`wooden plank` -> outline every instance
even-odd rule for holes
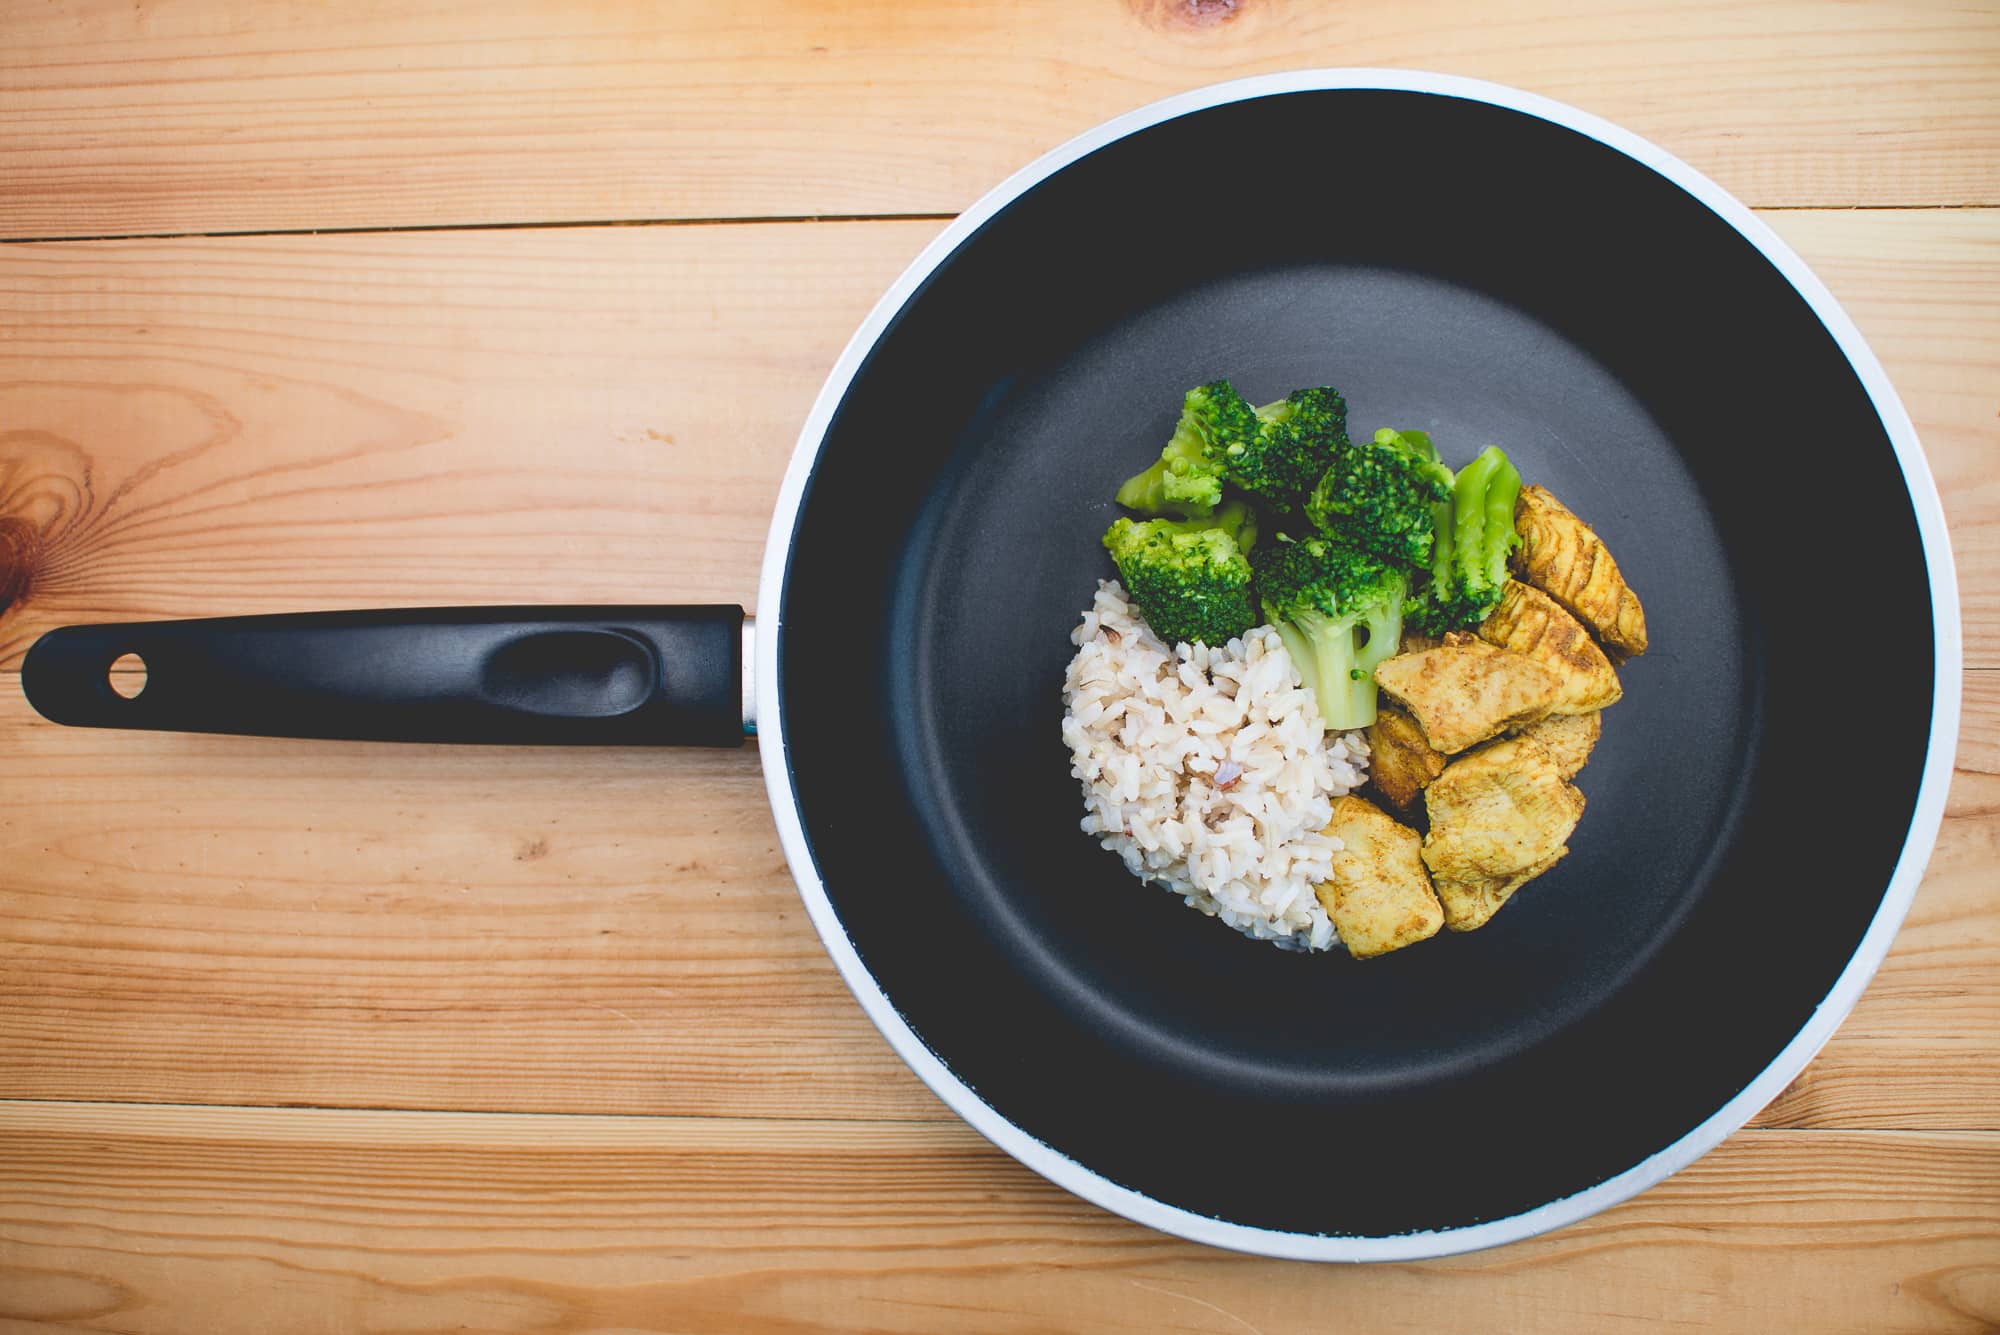
[[[763,535],[784,463],[817,385],[872,302],[938,225],[876,222],[49,244],[0,248],[0,605],[0,668],[12,667],[36,633],[72,621],[455,601],[752,600]],[[2000,210],[1768,214],[1849,305],[1902,391],[1943,485],[1963,582],[1968,663],[2000,667],[2000,421],[1989,391],[2000,370]]]
[[[896,1059],[847,994],[805,917],[777,846],[754,751],[402,747],[92,733],[39,726],[11,684],[0,697],[0,1094],[169,1101],[874,1117],[949,1116]]]
[[[1971,1127],[2000,1129],[2000,869],[2000,752],[1976,738],[2000,734],[2000,673],[1966,673],[1967,726],[1944,824],[1922,885],[1891,952],[1848,1019],[1815,1061],[1754,1120],[1756,1125],[1795,1127]]]
[[[1050,1187],[961,1127],[18,1105],[0,1106],[0,1316],[20,1328],[113,1329],[138,1335],[184,1330],[191,1312],[212,1335],[388,1329],[556,1330],[801,1335],[808,1331],[1276,1332],[1337,1329],[1357,1335],[1465,1328],[1468,1312],[1497,1328],[1561,1332],[1979,1332],[2000,1323],[2000,1133],[1743,1132],[1680,1175],[1621,1207],[1545,1238],[1438,1262],[1365,1268],[1278,1262],[1202,1249],[1132,1225]]]
[[[2000,210],[1941,210],[1912,215],[1772,211],[1763,217],[1809,262],[1854,318],[1889,373],[1917,428],[1943,499],[1959,580],[1967,665],[2000,668],[2000,465],[2000,235]]]
[[[769,515],[797,431],[828,367],[883,288],[938,228],[929,222],[790,226],[561,230],[5,247],[0,250],[0,587],[15,595],[0,622],[0,666],[14,667],[33,634],[59,621],[421,603],[752,601]]]
[[[112,733],[45,726],[10,689],[0,694],[0,1096],[142,1101],[941,1120],[951,1115],[907,1073],[846,993],[800,909],[774,838],[753,753],[401,747]],[[1962,772],[1933,867],[1895,951],[1834,1043],[1764,1118],[1765,1125],[2000,1128],[2000,777]],[[1975,704],[1982,721],[2000,714],[2000,691]]]
[[[741,0],[725,6],[370,0],[332,6],[285,0],[248,10],[92,1],[11,8],[0,28],[0,237],[31,237],[634,219],[955,212],[1037,153],[1102,120],[1173,92],[1253,72],[1324,65],[1411,66],[1496,80],[1575,102],[1657,140],[1757,205],[2000,204],[2000,15],[1989,5],[1881,0],[1837,6],[1794,0],[1747,6],[1720,0],[1604,5],[1587,0],[1541,0],[1472,12],[1459,0],[1361,0],[1332,7],[1264,0],[1022,0],[1006,5],[910,5],[894,0],[804,6],[793,0]]]

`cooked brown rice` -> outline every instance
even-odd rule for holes
[[[1261,626],[1224,646],[1166,645],[1151,632],[1116,581],[1105,581],[1072,637],[1078,648],[1066,674],[1063,734],[1087,803],[1082,828],[1120,855],[1132,873],[1181,894],[1188,904],[1252,937],[1293,949],[1326,950],[1337,934],[1312,889],[1331,875],[1329,857],[1340,841],[1321,832],[1330,820],[1332,800],[1364,782],[1368,749],[1362,732],[1328,735],[1274,628]]]

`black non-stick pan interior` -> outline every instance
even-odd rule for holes
[[[1158,124],[1079,160],[1001,211],[932,275],[862,366],[828,431],[794,535],[783,598],[780,683],[791,776],[818,876],[864,961],[894,1006],[949,1068],[1008,1120],[1109,1179],[1190,1211],[1282,1231],[1379,1236],[1509,1217],[1609,1178],[1673,1144],[1745,1086],[1800,1029],[1849,958],[1880,901],[1912,816],[1931,710],[1930,608],[1916,522],[1885,430],[1838,347],[1794,289],[1740,234],[1667,179],[1578,133],[1511,110],[1419,92],[1321,91],[1243,101]],[[1311,383],[1341,388],[1355,429],[1424,428],[1455,466],[1492,442],[1598,528],[1646,604],[1654,649],[1632,663],[1581,786],[1589,802],[1566,861],[1519,893],[1488,927],[1369,961],[1289,954],[1245,939],[1136,880],[1078,828],[1082,802],[1058,733],[1068,636],[1110,566],[1099,546],[1117,483],[1156,455],[1186,387],[1221,375],[1259,402]]]

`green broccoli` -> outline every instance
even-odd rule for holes
[[[1161,519],[1146,521],[1144,527],[1155,533],[1196,533],[1208,530],[1220,531],[1235,541],[1240,552],[1247,557],[1254,546],[1259,533],[1255,511],[1242,497],[1225,493],[1228,497],[1208,515],[1182,520]]]
[[[1322,387],[1296,390],[1285,399],[1256,409],[1257,429],[1251,434],[1226,445],[1222,459],[1228,480],[1279,514],[1294,514],[1305,501],[1316,482],[1348,445],[1345,401],[1337,390]]]
[[[1114,496],[1118,504],[1151,515],[1173,514],[1187,519],[1207,515],[1220,501],[1225,471],[1224,454],[1234,443],[1255,438],[1259,422],[1253,409],[1226,380],[1218,380],[1187,391],[1176,429],[1155,463],[1125,482]]]
[[[1503,595],[1507,579],[1507,558],[1520,541],[1514,525],[1514,511],[1521,484],[1519,472],[1500,449],[1490,446],[1456,475],[1449,506],[1449,522],[1438,522],[1429,583],[1411,603],[1407,614],[1417,628],[1430,636],[1477,626],[1490,614]]]
[[[1352,443],[1320,477],[1305,507],[1311,523],[1340,540],[1364,548],[1385,559],[1423,568],[1431,559],[1436,507],[1449,499],[1453,482],[1452,472],[1439,461],[1426,433],[1401,433],[1385,428],[1377,431],[1372,442]]]
[[[1256,516],[1252,507],[1242,497],[1225,493],[1226,499],[1208,516],[1173,524],[1174,529],[1193,531],[1203,528],[1215,528],[1229,535],[1235,542],[1239,550],[1247,557],[1254,547],[1259,533]]]
[[[1367,726],[1376,720],[1375,666],[1398,651],[1408,580],[1401,570],[1367,552],[1320,535],[1294,541],[1282,535],[1262,551],[1256,571],[1265,617],[1275,625],[1304,682],[1312,690],[1326,728],[1337,732]]]
[[[1198,642],[1219,647],[1259,624],[1252,601],[1252,570],[1231,530],[1198,520],[1181,523],[1165,520],[1138,522],[1121,516],[1105,534],[1102,542],[1115,562],[1124,585],[1155,634],[1166,643]],[[1245,515],[1235,517],[1239,532]]]

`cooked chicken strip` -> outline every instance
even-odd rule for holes
[[[1370,958],[1434,936],[1445,920],[1421,858],[1419,835],[1367,801],[1350,795],[1336,800],[1326,833],[1338,837],[1345,847],[1332,855],[1332,879],[1314,888],[1317,897],[1331,919],[1344,945],[1355,958]]]
[[[1551,714],[1578,714],[1594,712],[1621,699],[1622,689],[1612,664],[1581,623],[1540,590],[1511,578],[1497,607],[1478,628],[1477,634],[1489,644],[1531,657],[1550,669],[1561,680],[1562,690]]]
[[[1596,534],[1548,491],[1536,484],[1521,489],[1514,518],[1522,541],[1512,560],[1517,576],[1541,590],[1584,623],[1614,653],[1629,656],[1644,653],[1648,643],[1643,607],[1620,573],[1615,561]]]
[[[1447,759],[1429,745],[1415,719],[1394,705],[1383,703],[1378,707],[1376,722],[1368,728],[1367,739],[1370,751],[1369,774],[1374,787],[1385,800],[1399,811],[1407,812],[1427,785],[1443,770]]]
[[[1516,735],[1533,741],[1544,747],[1556,762],[1559,771],[1565,779],[1571,779],[1583,768],[1601,733],[1601,714],[1593,712],[1586,714],[1553,714],[1521,729]]]
[[[1442,876],[1435,878],[1435,890],[1443,907],[1446,925],[1451,931],[1460,932],[1475,930],[1490,920],[1518,888],[1551,868],[1568,853],[1565,846],[1540,863],[1501,879],[1459,880]]]
[[[1437,648],[1391,657],[1378,665],[1374,673],[1379,688],[1414,715],[1431,747],[1449,756],[1497,734],[1545,717],[1561,695],[1563,682],[1549,668],[1529,657],[1495,647],[1469,634],[1453,631]]]
[[[1436,881],[1449,929],[1470,931],[1488,920],[1517,888],[1555,863],[1567,851],[1566,842],[1585,806],[1582,793],[1564,779],[1556,759],[1536,741],[1515,736],[1496,742],[1453,762],[1425,793],[1431,829],[1423,844],[1422,857]]]

